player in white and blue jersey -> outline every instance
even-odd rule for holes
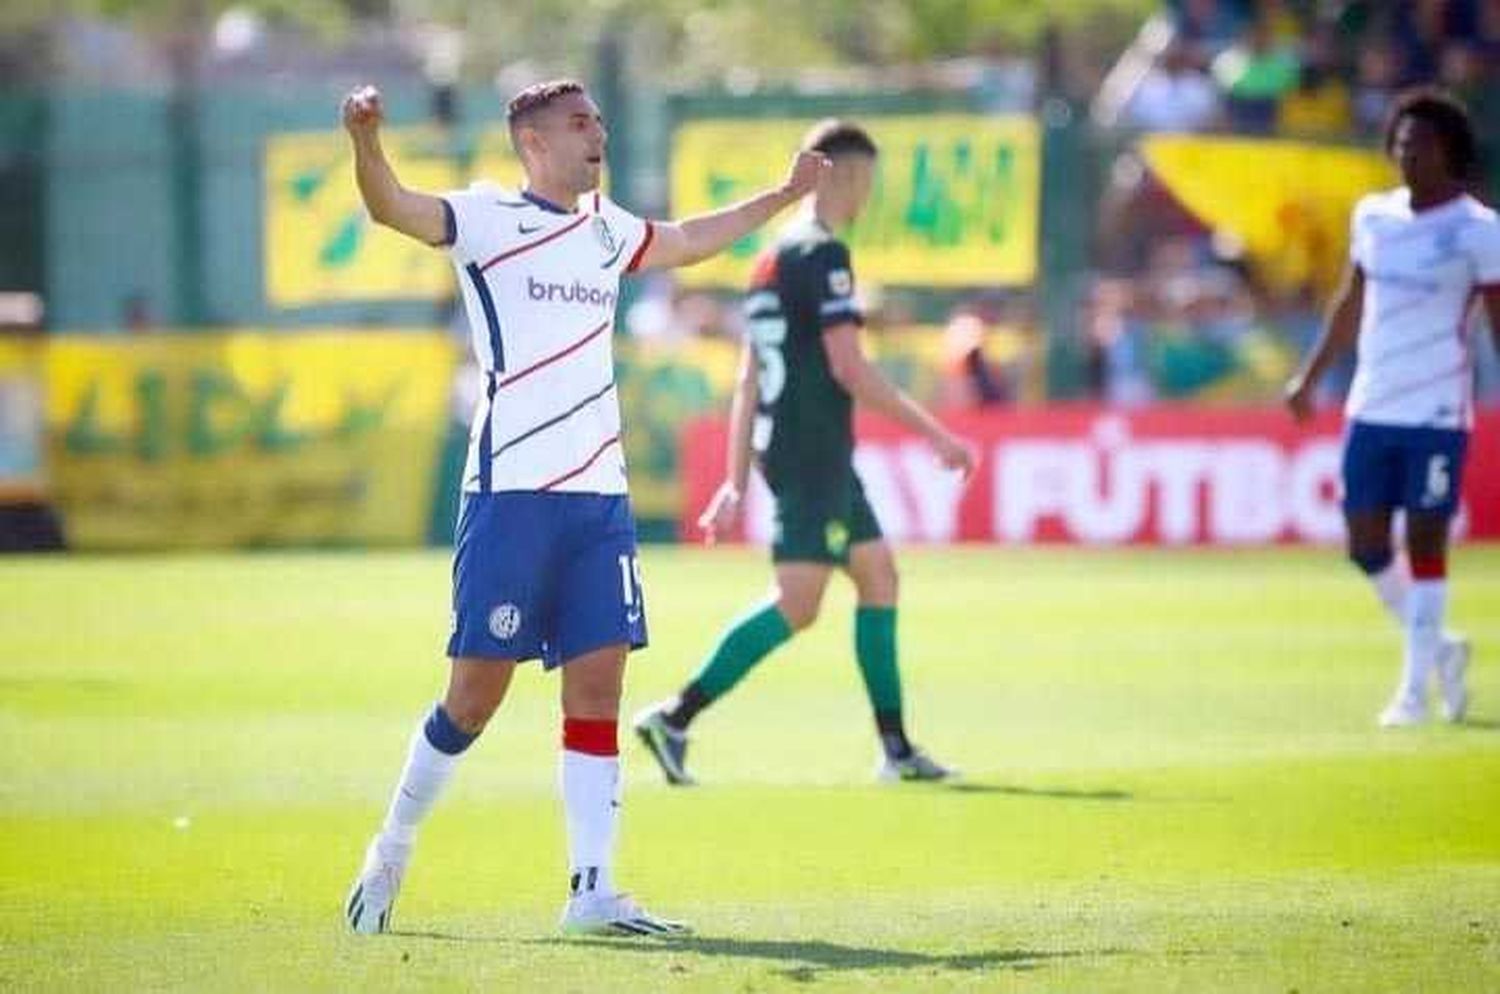
[[[1422,89],[1406,93],[1392,110],[1385,147],[1400,169],[1404,186],[1360,199],[1353,212],[1349,273],[1333,305],[1324,333],[1287,389],[1287,402],[1299,421],[1311,415],[1315,385],[1332,362],[1351,347],[1357,347],[1356,373],[1347,398],[1343,482],[1350,557],[1371,580],[1379,596],[1405,633],[1401,681],[1378,721],[1386,727],[1419,724],[1427,717],[1427,683],[1436,672],[1445,719],[1461,722],[1469,705],[1465,674],[1469,658],[1468,641],[1445,631],[1447,549],[1451,518],[1457,509],[1473,413],[1472,309],[1476,297],[1484,302],[1492,332],[1500,339],[1500,218],[1465,190],[1476,165],[1476,143],[1469,117],[1460,103],[1440,91]],[[1391,536],[1394,511],[1400,509],[1405,517],[1405,562],[1394,553]]]
[[[358,88],[343,102],[342,117],[353,142],[357,185],[373,220],[449,252],[459,281],[484,388],[475,412],[456,536],[448,685],[444,696],[417,729],[383,825],[371,843],[346,905],[346,918],[357,933],[385,932],[419,825],[450,778],[458,758],[478,736],[505,697],[516,663],[534,659],[561,671],[563,720],[560,780],[568,835],[570,891],[560,925],[569,933],[668,935],[686,927],[648,913],[615,888],[612,869],[619,786],[617,723],[626,654],[647,644],[646,622],[632,513],[628,501],[611,343],[620,277],[636,270],[679,266],[711,256],[801,198],[829,165],[817,154],[798,155],[784,184],[719,211],[674,223],[652,223],[624,211],[599,192],[606,132],[597,107],[581,84],[563,79],[526,88],[508,103],[509,130],[527,180],[518,192],[484,184],[438,196],[406,189],[397,179],[380,146],[381,101],[373,87]]]

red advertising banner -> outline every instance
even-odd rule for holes
[[[981,455],[978,469],[967,485],[937,463],[929,448],[918,438],[885,420],[860,418],[855,464],[887,536],[902,542],[964,542],[1201,545],[1338,542],[1343,533],[1339,499],[1342,419],[1332,413],[1303,428],[1278,409],[1212,409],[1162,406],[1129,411],[1068,407],[953,416],[945,421],[974,443]],[[1479,414],[1466,469],[1461,527],[1473,538],[1500,539],[1500,410]],[[683,499],[682,535],[691,541],[702,535],[694,521],[723,477],[726,426],[721,419],[695,421],[682,435]],[[769,496],[757,480],[747,501],[746,538],[763,543],[770,534]]]

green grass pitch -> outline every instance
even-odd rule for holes
[[[1372,721],[1394,683],[1399,639],[1364,585],[1333,550],[1200,553],[978,550],[904,552],[901,644],[913,737],[967,774],[957,788],[872,785],[875,742],[851,654],[850,594],[838,585],[818,627],[768,662],[695,728],[696,791],[668,790],[630,737],[619,877],[652,908],[693,921],[700,934],[682,942],[562,941],[553,934],[566,872],[555,787],[556,679],[528,668],[423,832],[390,935],[365,940],[345,933],[340,906],[418,720],[442,684],[448,561],[442,552],[0,559],[0,990],[389,990],[704,991],[1491,991],[1500,990],[1500,547],[1456,553],[1451,616],[1477,643],[1472,724],[1381,733]],[[687,676],[722,624],[766,589],[767,567],[756,552],[647,548],[643,555],[654,646],[631,663],[627,710],[664,695]]]

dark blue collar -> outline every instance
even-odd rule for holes
[[[521,190],[522,197],[542,210],[552,213],[568,215],[575,211],[566,209],[528,190]]]

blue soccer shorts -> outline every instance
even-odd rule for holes
[[[1346,431],[1342,470],[1344,491],[1343,506],[1346,513],[1404,508],[1408,513],[1431,513],[1451,516],[1458,507],[1469,433],[1461,430],[1383,425],[1352,421]]]
[[[563,493],[503,492],[464,494],[455,536],[452,628],[447,649],[448,656],[518,660],[540,659],[549,670],[592,650],[619,643],[637,649],[647,645],[646,617],[637,556],[635,525],[627,496]]]

